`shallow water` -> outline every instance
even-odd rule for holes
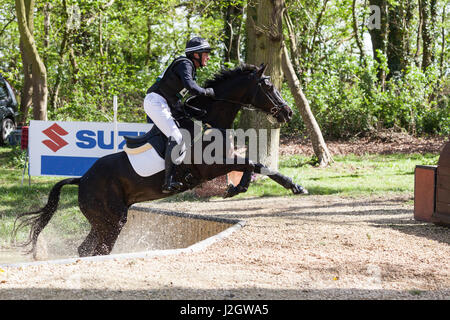
[[[113,254],[138,252],[154,250],[163,250],[185,248],[210,237],[223,231],[232,225],[230,222],[218,221],[190,215],[184,215],[180,213],[162,212],[150,212],[147,210],[129,210],[128,219],[111,253]],[[77,249],[87,234],[79,235],[64,236],[47,233],[45,229],[40,236],[38,241],[37,260],[49,260],[71,258],[78,257]],[[35,261],[30,254],[26,255],[22,254],[25,250],[17,248],[0,248],[0,263],[18,263]]]

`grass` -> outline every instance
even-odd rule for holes
[[[42,207],[46,204],[48,195],[54,184],[62,178],[55,177],[32,177],[30,187],[28,184],[28,179],[26,175],[22,184],[21,183],[25,154],[16,148],[4,147],[0,147],[0,247],[10,242],[10,235],[13,228],[15,219],[17,215],[23,212],[32,211]],[[68,237],[72,234],[77,233],[82,229],[87,230],[89,226],[87,221],[78,209],[78,203],[77,199],[78,189],[76,186],[65,186],[61,195],[58,210],[53,219],[48,232],[62,234]],[[28,232],[24,230],[18,234],[18,240],[22,241],[27,238]]]
[[[310,165],[310,159],[302,156],[293,156],[281,159],[279,166],[280,172],[289,177],[309,190],[310,194],[321,195],[358,196],[397,194],[413,194],[414,188],[414,170],[416,165],[428,165],[437,163],[439,155],[428,154],[422,155],[415,154],[411,155],[398,154],[388,155],[368,155],[361,156],[350,155],[333,157],[335,161],[331,166],[324,168],[318,168]],[[282,188],[270,179],[260,179],[253,183],[247,192],[236,197],[291,195],[288,191]]]
[[[280,172],[288,176],[309,190],[310,194],[319,195],[336,195],[346,197],[356,197],[372,195],[383,195],[404,194],[413,195],[414,187],[414,170],[416,165],[436,165],[440,156],[436,154],[429,154],[421,155],[417,154],[407,155],[402,154],[384,155],[367,154],[363,156],[348,155],[334,157],[335,162],[327,168],[318,168],[311,165],[311,159],[300,155],[282,158],[279,164]],[[53,185],[62,178],[59,177],[32,177],[30,187],[26,176],[22,187],[21,183],[24,158],[24,153],[16,148],[2,147],[0,151],[0,246],[9,242],[9,236],[17,214],[43,207],[46,203],[49,192]],[[89,226],[87,221],[78,209],[77,194],[78,187],[74,186],[65,186],[61,195],[59,209],[48,228],[50,232],[69,236],[88,230]],[[290,192],[269,179],[259,179],[251,184],[250,188],[246,193],[236,196],[236,198],[280,196],[295,196]],[[159,201],[200,201],[189,192]],[[18,240],[24,239],[26,235],[25,230],[18,235]]]

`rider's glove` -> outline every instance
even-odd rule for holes
[[[205,96],[212,97],[216,96],[215,95],[213,88],[206,88],[205,91]]]

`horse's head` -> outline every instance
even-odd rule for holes
[[[270,77],[263,74],[268,66],[263,64],[250,74],[251,79],[254,83],[254,85],[250,95],[251,99],[250,104],[256,108],[273,116],[277,121],[281,123],[290,121],[292,119],[293,111],[287,104],[275,86],[270,82]]]
[[[194,110],[194,117],[210,124],[215,127],[226,128],[231,127],[233,120],[240,109],[244,106],[251,106],[264,112],[272,116],[280,123],[287,122],[291,120],[293,112],[281,96],[279,92],[270,81],[270,77],[264,75],[267,66],[263,65],[259,67],[251,65],[242,65],[232,70],[224,69],[212,79],[205,82],[205,87],[213,87],[217,97],[213,98],[202,96],[195,96],[188,99],[185,104],[186,108]],[[204,114],[200,113],[204,110]],[[198,113],[201,117],[197,117]]]

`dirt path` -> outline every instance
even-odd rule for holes
[[[414,137],[406,134],[397,132],[390,130],[382,130],[368,137],[358,138],[353,141],[349,140],[341,141],[325,141],[332,155],[344,155],[353,154],[357,155],[372,154],[391,154],[395,153],[406,154],[412,154],[416,153],[423,154],[428,153],[439,154],[444,146],[445,142],[449,141],[449,137],[440,136],[421,138]],[[296,137],[297,138],[282,138],[280,145],[280,155],[303,155],[310,156],[314,155],[312,145],[310,141]]]
[[[82,262],[65,265],[47,265],[8,269],[0,274],[0,299],[165,299],[414,299],[450,299],[450,229],[413,220],[413,204],[410,197],[350,199],[333,196],[306,196],[302,197],[270,197],[240,200],[214,200],[206,202],[151,203],[142,205],[184,212],[246,220],[246,225],[229,237],[213,244],[201,252],[139,259],[95,262]]]

